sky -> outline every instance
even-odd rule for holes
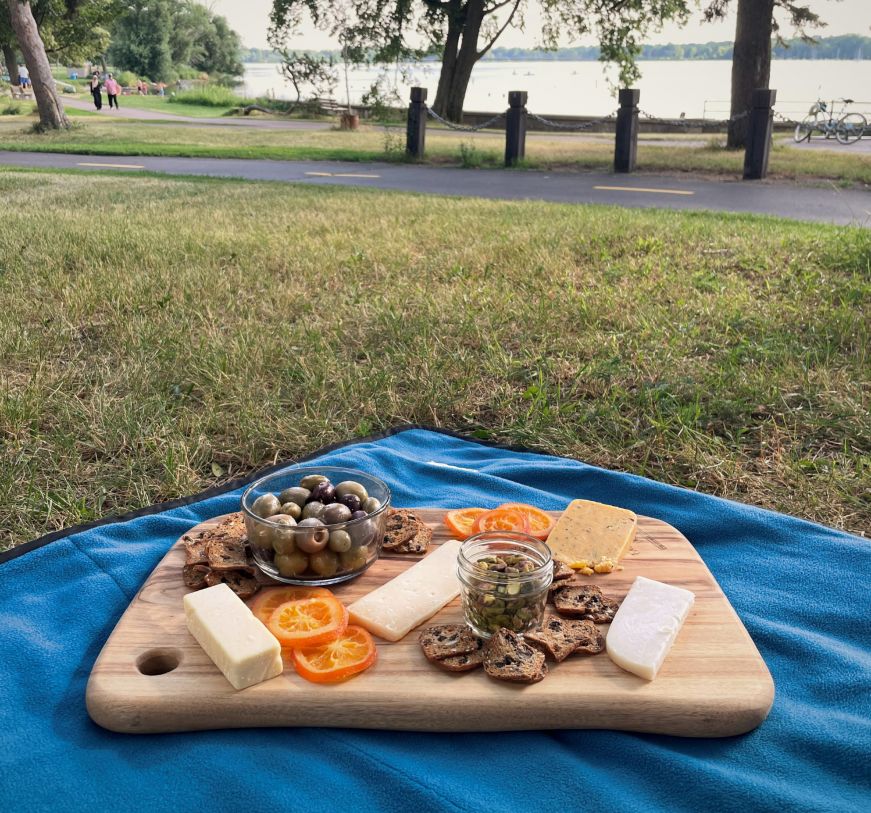
[[[272,0],[205,0],[213,11],[227,17],[232,28],[239,33],[246,47],[267,47],[266,35]],[[819,33],[822,37],[856,32],[871,37],[871,0],[808,0],[808,5],[829,24]],[[722,23],[710,24],[705,22],[697,11],[684,28],[670,24],[660,32],[651,34],[646,40],[651,43],[682,43],[732,40],[734,34],[734,15]],[[526,32],[508,29],[500,39],[498,45],[509,47],[533,47],[537,45],[537,14],[532,9],[527,16]],[[293,48],[318,50],[338,47],[328,36],[308,25],[303,28],[301,36],[289,45]],[[587,38],[578,42],[565,44],[594,44],[595,40]],[[788,37],[790,30],[787,25],[782,32]]]

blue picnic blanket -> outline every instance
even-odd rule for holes
[[[132,518],[82,530],[5,555],[0,576],[0,810],[138,810],[171,811],[340,810],[575,811],[589,809],[637,811],[848,811],[871,810],[871,617],[869,613],[871,542],[810,523],[571,460],[486,445],[436,431],[415,428],[327,450],[313,459],[370,471],[389,482],[397,506],[459,507],[519,500],[558,510],[577,496],[615,503],[672,523],[694,543],[741,617],[772,672],[777,692],[771,715],[759,729],[737,738],[702,740],[601,731],[434,734],[322,729],[261,729],[136,736],[109,733],[90,722],[83,699],[90,670],[112,628],[154,566],[182,533],[201,520],[237,509],[241,487],[199,495],[184,504],[154,507]]]

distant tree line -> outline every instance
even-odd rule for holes
[[[871,37],[850,34],[808,41],[798,38],[772,43],[773,58],[802,60],[871,59]],[[731,60],[733,55],[733,42],[647,44],[643,46],[639,60]],[[600,46],[581,46],[550,50],[500,47],[492,49],[484,58],[499,61],[598,61],[600,57]],[[242,63],[281,63],[281,54],[270,48],[246,48],[241,51]],[[314,56],[340,58],[340,51],[323,50],[307,52]],[[437,61],[437,55],[428,55],[422,61]]]

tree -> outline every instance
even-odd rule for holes
[[[779,34],[779,26],[774,16],[776,7],[785,10],[793,26],[802,38],[809,39],[806,30],[810,27],[824,25],[818,16],[807,7],[790,0],[738,0],[736,30],[732,59],[730,117],[726,147],[738,149],[745,147],[748,123],[748,117],[735,118],[750,108],[752,90],[769,87],[772,44],[772,37]],[[731,0],[712,0],[704,13],[707,20],[722,19],[727,13]]]
[[[45,48],[35,21],[30,4],[27,0],[7,0],[11,26],[27,67],[32,82],[40,118],[39,127],[45,130],[67,129],[70,124],[58,94]]]
[[[112,28],[112,41],[107,55],[110,62],[121,69],[128,70],[155,81],[167,80],[172,68],[171,52],[169,39],[171,20],[169,5],[165,0],[129,0],[123,13],[118,16]]]
[[[398,59],[436,53],[441,56],[441,70],[433,110],[452,120],[460,120],[467,88],[474,66],[494,45],[509,27],[522,27],[527,0],[356,0],[273,0],[270,22],[270,44],[279,49],[285,47],[306,14],[320,28],[340,38],[354,61],[392,62]],[[577,37],[592,32],[600,39],[602,60],[619,64],[621,81],[628,82],[638,77],[635,59],[641,50],[641,38],[650,30],[669,20],[685,20],[690,0],[541,0],[543,15],[542,37],[546,46],[554,47],[561,36]]]
[[[304,89],[309,88],[315,96],[330,96],[337,82],[337,78],[333,65],[332,59],[302,52],[290,52],[285,50],[280,52],[282,60],[281,73],[293,86],[296,94],[296,98],[291,108],[291,112],[300,103]]]

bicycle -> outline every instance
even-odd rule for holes
[[[835,135],[839,143],[846,144],[854,143],[861,139],[867,127],[867,121],[864,115],[856,112],[845,113],[847,106],[853,103],[853,99],[838,99],[831,102],[831,114],[826,102],[819,100],[812,105],[807,116],[795,127],[794,142],[799,143],[805,140],[809,142],[814,131],[822,134],[828,139]],[[842,102],[842,108],[836,113],[835,107],[836,102]]]

